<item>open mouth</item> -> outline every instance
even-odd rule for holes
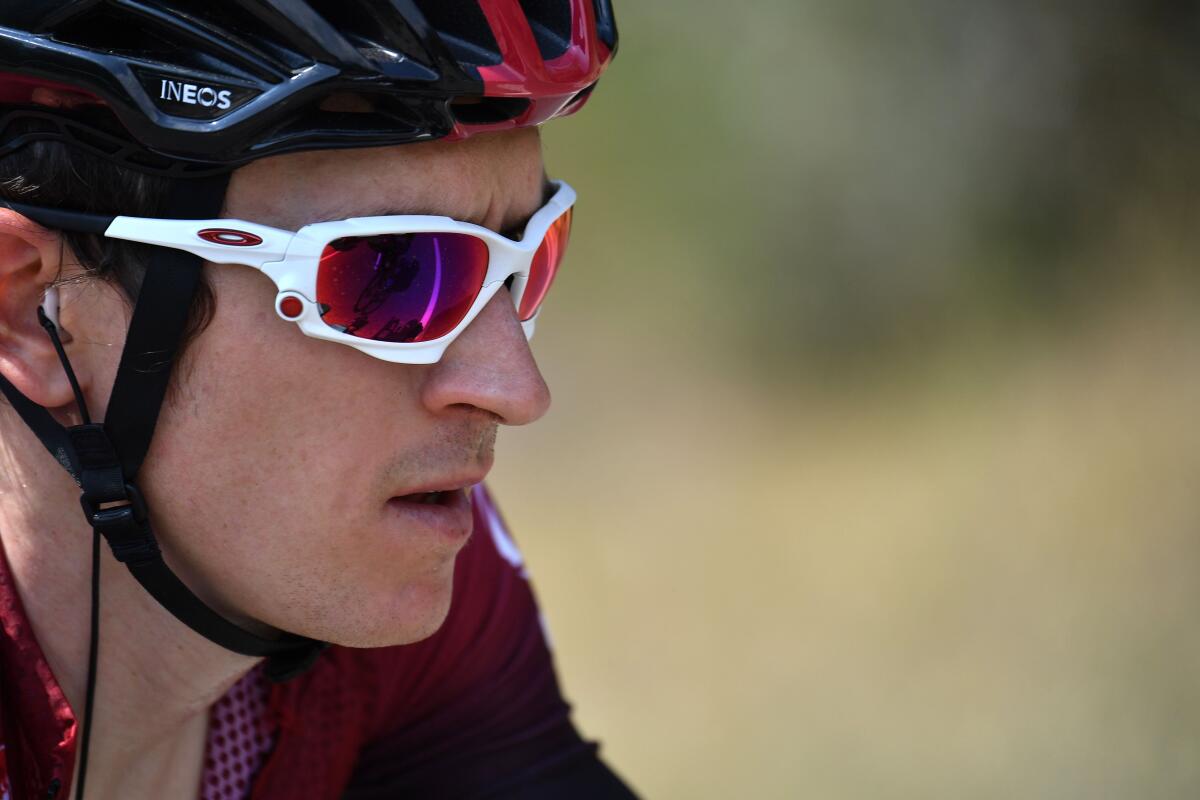
[[[460,544],[468,538],[473,528],[473,507],[468,488],[448,489],[416,492],[392,497],[388,504],[400,529],[410,536],[421,530],[434,530]]]
[[[462,491],[461,489],[456,489],[452,490],[444,490],[418,493],[396,497],[394,499],[401,502],[425,505],[448,505],[453,498],[453,495]]]

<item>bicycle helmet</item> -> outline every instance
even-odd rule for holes
[[[34,139],[64,140],[136,169],[175,176],[212,174],[270,154],[312,149],[388,145],[444,138],[461,138],[483,131],[538,124],[581,108],[618,44],[610,0],[156,0],[23,0],[0,12],[0,156]],[[337,95],[354,95],[358,114],[330,109],[326,101]],[[37,89],[48,88],[70,99],[51,108],[35,102]],[[12,133],[14,121],[41,120],[36,133]]]

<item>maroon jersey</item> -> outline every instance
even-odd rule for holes
[[[438,633],[418,644],[374,649],[328,648],[308,672],[286,683],[268,685],[251,676],[237,685],[237,698],[224,698],[213,711],[230,715],[210,724],[209,757],[204,776],[209,796],[237,796],[260,800],[304,798],[552,797],[623,798],[633,796],[597,759],[594,745],[582,741],[569,720],[569,708],[560,693],[538,610],[519,554],[485,488],[474,489],[475,532],[456,560],[452,608]],[[30,628],[4,558],[0,562],[0,799],[11,781],[10,798],[67,798],[79,728]],[[252,732],[250,752],[233,765],[224,737],[234,728]]]

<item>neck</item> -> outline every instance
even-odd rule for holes
[[[165,774],[194,769],[198,780],[199,764],[172,764],[179,759],[201,759],[208,708],[257,661],[226,650],[191,631],[155,602],[101,542],[100,620],[95,702],[87,781],[89,799],[113,796],[152,796],[132,786],[159,783]],[[92,533],[78,508],[78,488],[49,458],[33,458],[29,447],[19,460],[12,451],[0,448],[0,458],[7,459],[0,482],[0,538],[21,598],[40,645],[82,728],[88,670]],[[19,437],[0,438],[6,444]],[[28,502],[35,493],[37,504]]]

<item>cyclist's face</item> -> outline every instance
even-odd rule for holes
[[[497,424],[528,424],[543,414],[550,400],[506,291],[501,291],[436,365],[416,366],[389,364],[340,345],[307,338],[274,313],[275,286],[254,269],[209,265],[206,269],[216,297],[215,318],[190,349],[141,476],[171,560],[187,581],[222,610],[238,609],[274,626],[338,643],[369,646],[416,640],[436,631],[448,608],[455,557],[469,534],[469,516],[398,497],[428,490],[454,488],[479,480],[490,467]],[[536,132],[523,131],[477,137],[462,143],[297,154],[259,161],[234,173],[227,200],[226,215],[294,230],[309,222],[388,213],[438,213],[503,231],[522,222],[543,202],[543,170]]]

